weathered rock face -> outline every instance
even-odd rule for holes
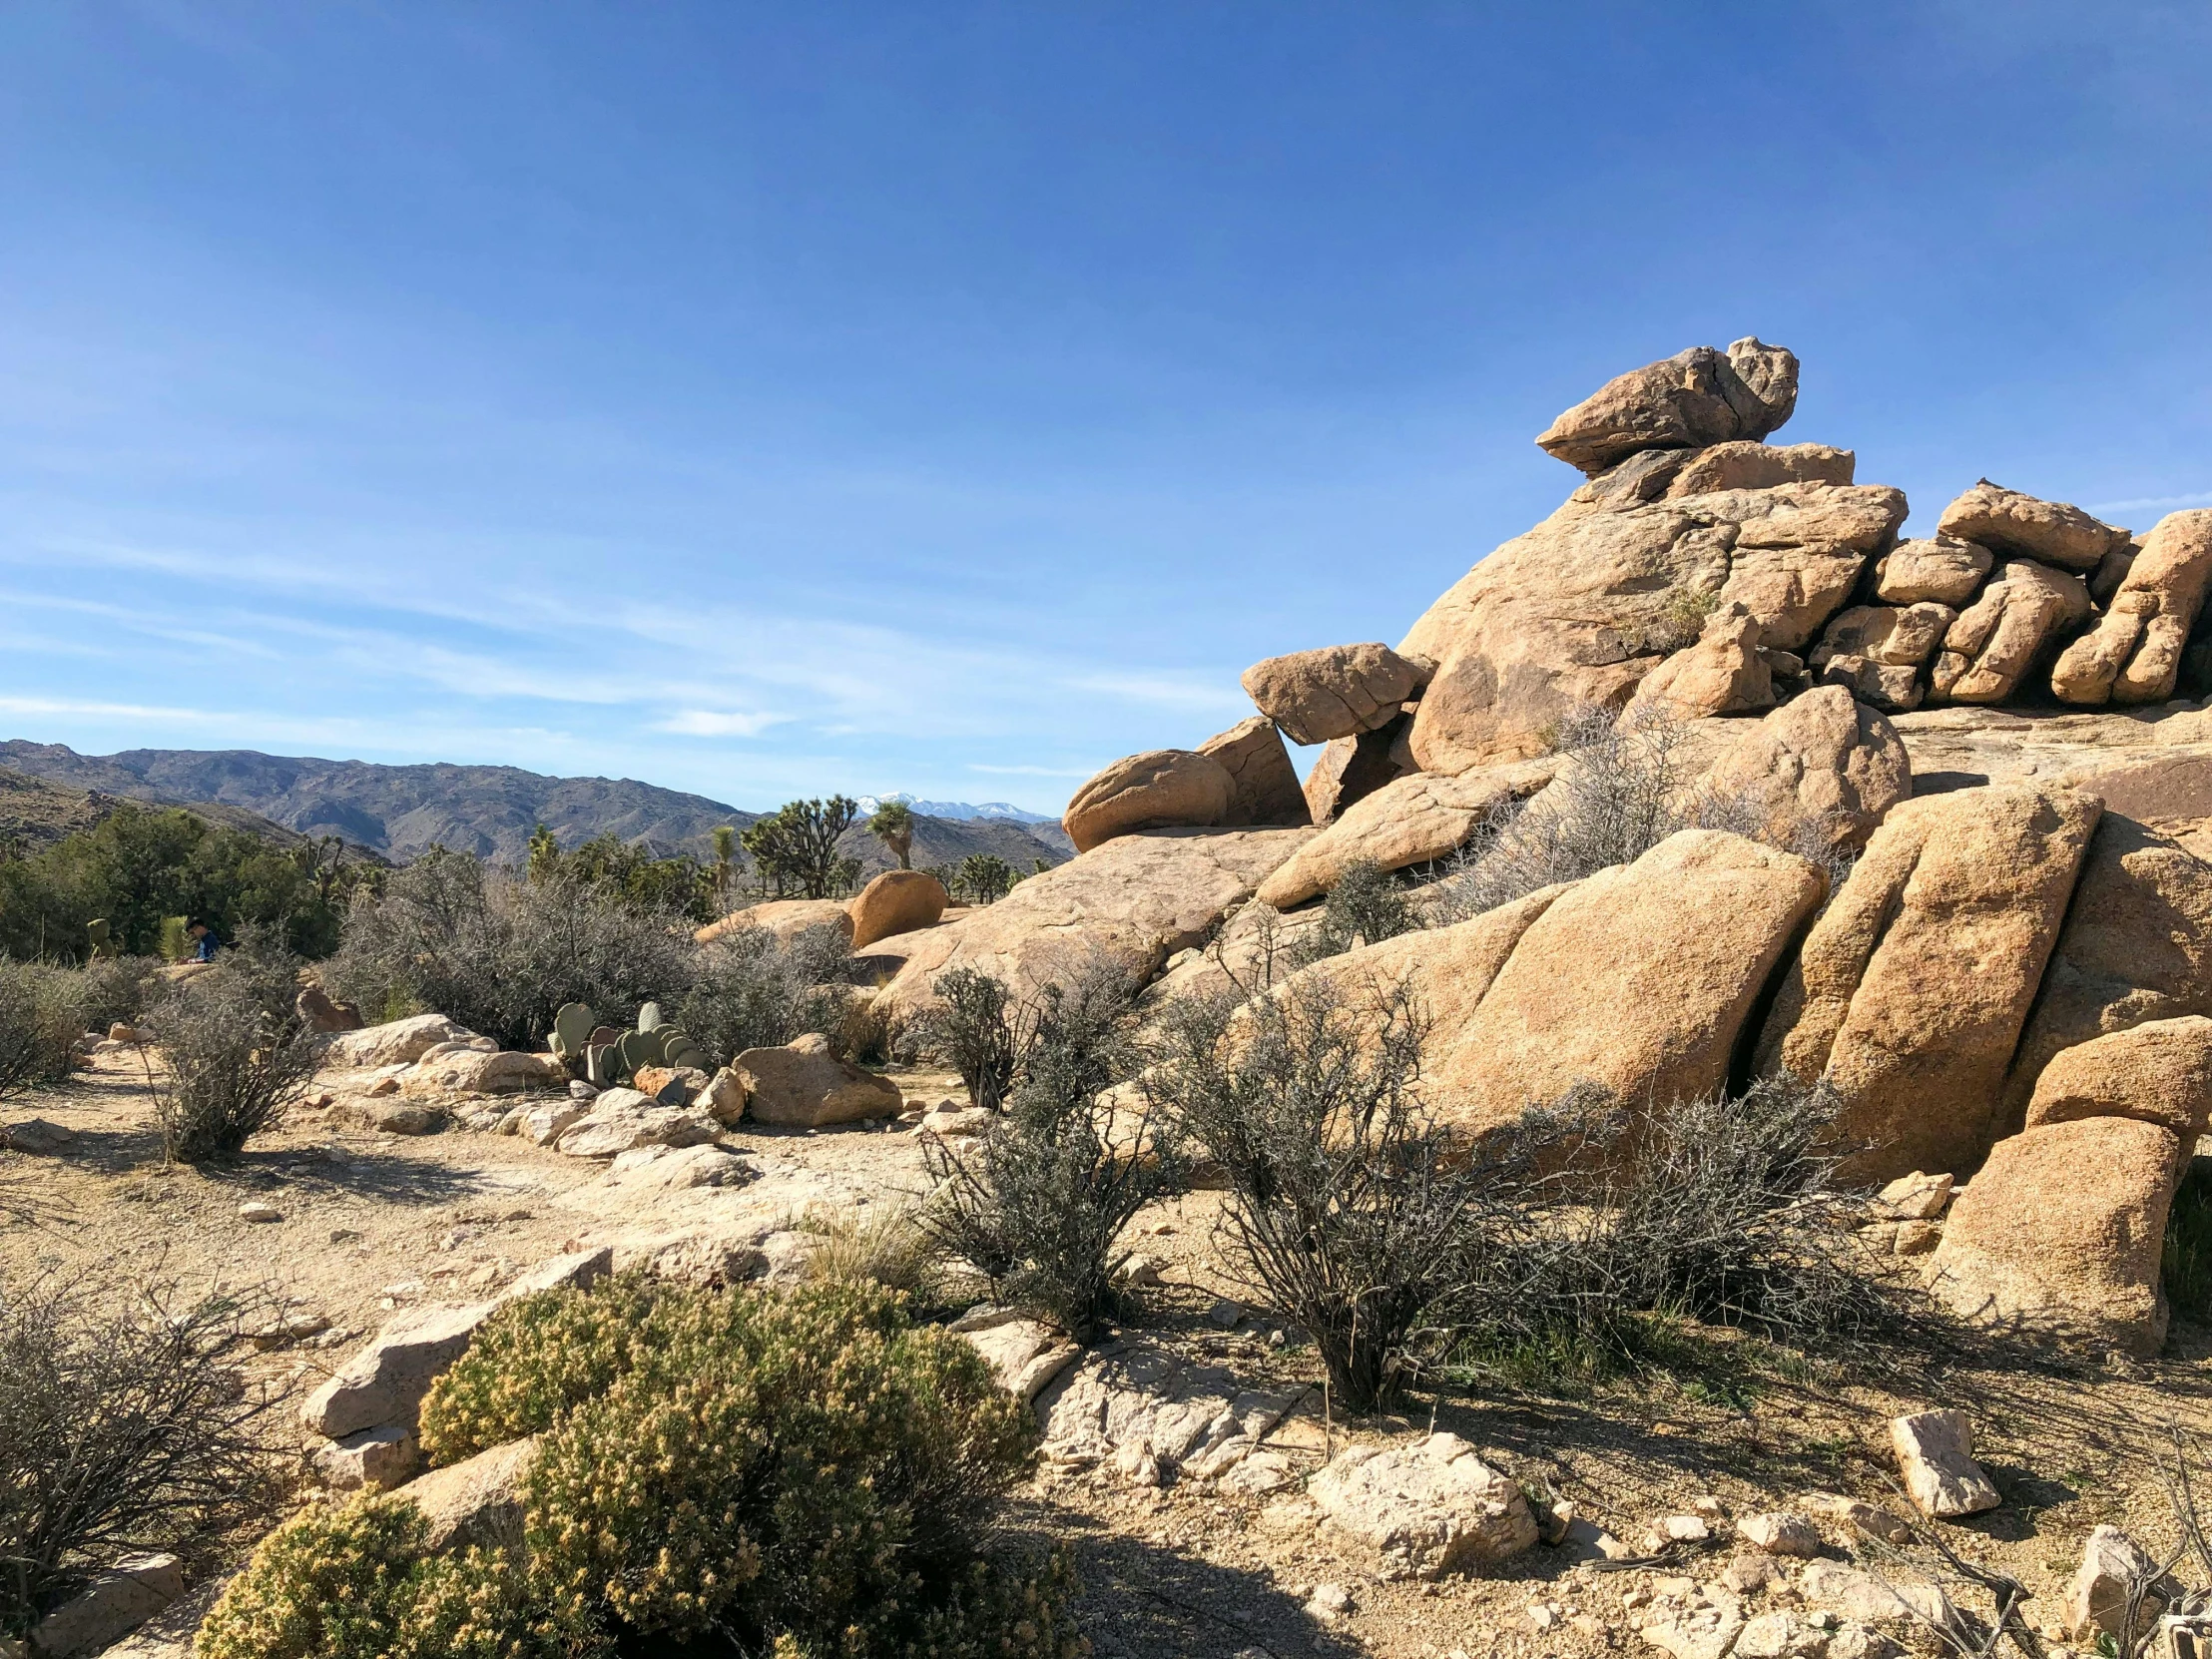
[[[1306,843],[1260,885],[1258,899],[1283,910],[1333,889],[1350,865],[1366,860],[1389,871],[1443,859],[1463,843],[1488,815],[1509,802],[1526,798],[1547,785],[1559,768],[1555,756],[1442,778],[1420,773],[1396,781],[1360,800]]]
[[[2182,1146],[2193,1146],[2212,1119],[2212,1018],[2191,1015],[2147,1022],[2060,1051],[2041,1072],[2026,1114],[2026,1129],[2091,1118],[2124,1117],[2171,1131]]]
[[[1931,674],[1932,690],[1937,699],[1960,703],[1995,703],[2012,695],[2036,661],[2064,630],[2085,621],[2092,611],[2088,592],[2079,577],[2024,558],[2004,561],[1980,594],[1949,626]]]
[[[433,1382],[466,1350],[492,1306],[432,1307],[404,1314],[390,1321],[372,1342],[311,1394],[302,1407],[302,1419],[313,1432],[336,1439],[388,1423],[414,1428],[416,1414]]]
[[[592,1103],[588,1112],[559,1134],[553,1145],[564,1155],[588,1159],[610,1159],[643,1146],[683,1147],[712,1141],[719,1130],[715,1120],[705,1112],[659,1104],[635,1089],[615,1088],[603,1091]]]
[[[1919,670],[1931,662],[1958,614],[1953,608],[1933,602],[1921,602],[1906,607],[1860,606],[1842,612],[1829,623],[1807,660],[1818,670],[1839,656],[1854,656],[1888,667]]]
[[[460,1550],[473,1546],[514,1548],[522,1543],[526,1480],[538,1452],[538,1441],[532,1437],[495,1446],[462,1461],[424,1474],[398,1488],[397,1494],[413,1502],[428,1522],[428,1546],[432,1551]]]
[[[1631,1101],[1665,1104],[1714,1092],[1726,1081],[1738,1036],[1771,972],[1825,893],[1825,877],[1808,861],[1721,830],[1681,830],[1636,860],[1570,885],[1528,923],[1454,1039],[1438,1014],[1435,1059],[1423,1087],[1444,1120],[1474,1133],[1517,1121],[1527,1106],[1556,1101],[1585,1079]]]
[[[1679,720],[1769,710],[1776,701],[1771,667],[1761,653],[1763,627],[1741,603],[1729,603],[1718,608],[1705,624],[1696,643],[1666,658],[1639,684],[1633,703],[1663,709]]]
[[[1411,764],[1405,741],[1413,717],[1403,712],[1395,721],[1376,731],[1330,742],[1309,773],[1303,788],[1310,823],[1321,826],[1332,822],[1357,803],[1395,780],[1419,770]]]
[[[1819,687],[1766,716],[1725,751],[1706,774],[1705,788],[1716,797],[1739,799],[1761,816],[1771,835],[1785,839],[1795,822],[1827,826],[1837,843],[1863,844],[1889,811],[1912,794],[1912,767],[1903,742],[1889,721],[1838,687]]]
[[[728,934],[758,929],[767,931],[784,943],[820,928],[829,928],[849,942],[852,920],[844,901],[830,899],[769,900],[735,912],[694,931],[695,941],[705,944]]]
[[[2054,1057],[2096,1046],[2095,1039],[2153,1022],[2172,1022],[2185,1015],[2212,1014],[2212,867],[2170,836],[2108,809],[2098,825],[2005,1084],[1999,1133],[2013,1133],[2023,1126],[2031,1093]]]
[[[2150,533],[2113,594],[2106,612],[2091,631],[2065,649],[2052,673],[2052,688],[2062,701],[2079,705],[2156,703],[2172,696],[2188,637],[2203,604],[2207,581],[2212,579],[2212,509],[2169,514]]]
[[[856,951],[881,939],[935,924],[950,901],[939,878],[925,871],[900,869],[885,871],[872,879],[848,904],[852,930],[851,945]]]
[[[2079,573],[2094,570],[2110,550],[2129,541],[2127,531],[2103,523],[2075,506],[2040,500],[1983,480],[1946,505],[1938,521],[1938,535],[1974,543],[1999,553],[2037,560]]]
[[[1259,709],[1296,743],[1311,746],[1379,729],[1392,720],[1428,677],[1428,670],[1377,642],[1310,650],[1267,659],[1246,670],[1241,684]]]
[[[1667,484],[1664,493],[1669,498],[1728,490],[1773,488],[1788,483],[1853,484],[1855,473],[1855,452],[1817,443],[1776,446],[1739,440],[1688,452],[1682,467]]]
[[[1219,825],[1229,813],[1235,785],[1228,772],[1212,759],[1191,751],[1161,750],[1128,757],[1107,767],[1078,790],[1063,815],[1062,826],[1081,853],[1112,838],[1146,829],[1169,827],[1205,827]]]
[[[1260,882],[1312,835],[1312,830],[1164,830],[1123,836],[1020,883],[1002,900],[915,936],[912,954],[875,1003],[895,1028],[931,1002],[936,975],[953,966],[966,966],[1027,990],[1106,966],[1147,981],[1174,952],[1202,943],[1227,909],[1250,898]]]
[[[1276,726],[1265,717],[1255,716],[1200,745],[1198,752],[1219,764],[1230,775],[1233,787],[1230,807],[1222,822],[1224,829],[1257,826],[1302,826],[1312,822],[1302,786]]]
[[[1986,548],[1939,534],[1934,538],[1902,541],[1877,564],[1877,596],[1887,604],[1898,606],[1932,602],[1957,609],[1969,603],[1994,565],[1994,557]]]
[[[1357,1448],[1339,1455],[1316,1476],[1308,1491],[1337,1524],[1369,1541],[1382,1556],[1387,1577],[1434,1579],[1453,1571],[1496,1563],[1535,1544],[1537,1525],[1517,1484],[1483,1462],[1474,1447],[1451,1433],[1438,1432],[1405,1446]]]
[[[431,1013],[391,1021],[334,1036],[324,1051],[326,1065],[337,1067],[378,1067],[414,1063],[433,1047],[450,1042],[466,1042],[476,1035],[441,1014]]]
[[[483,1051],[466,1048],[427,1055],[401,1078],[402,1091],[410,1095],[479,1094],[507,1093],[565,1085],[568,1080],[565,1068],[552,1056],[512,1050]]]
[[[1787,421],[1796,403],[1798,366],[1795,354],[1748,337],[1731,344],[1725,354],[1711,347],[1696,347],[1614,378],[1585,400],[1562,413],[1536,441],[1548,453],[1593,476],[1642,450],[1689,448],[1764,437]]]
[[[1869,1149],[1851,1160],[1855,1177],[1882,1181],[1911,1171],[1970,1169],[1995,1138],[1994,1106],[2102,807],[2094,798],[2068,791],[2008,786],[1964,791],[1902,803],[1890,813],[1847,882],[1813,928],[1781,987],[1760,1044],[1760,1069],[1831,1078],[1844,1097],[1841,1134]]]
[[[1997,1143],[1950,1213],[1935,1257],[1935,1294],[1967,1317],[2064,1340],[2085,1342],[2148,1358],[2162,1345],[2169,1313],[2158,1281],[2163,1238],[2182,1145],[2168,1129],[2124,1117],[2098,1117],[2044,1124]]]
[[[809,1033],[782,1047],[747,1050],[736,1057],[731,1068],[749,1092],[748,1115],[761,1122],[783,1126],[816,1127],[895,1115],[903,1109],[903,1100],[895,1083],[835,1057],[826,1036]]]

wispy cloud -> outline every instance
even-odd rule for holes
[[[710,738],[729,737],[752,737],[790,717],[769,713],[747,713],[698,710],[684,710],[654,724],[654,729],[678,735]]]
[[[0,696],[0,712],[22,715],[56,715],[198,723],[224,718],[197,709],[52,698]]]
[[[966,769],[971,772],[994,775],[1047,778],[1065,778],[1082,779],[1090,777],[1094,773],[1076,769],[1061,769],[1024,765],[994,765],[970,762]]]
[[[2172,496],[2138,498],[2095,504],[2089,509],[2097,514],[2122,513],[2155,510],[2173,510],[2212,505],[2212,490]]]
[[[1213,679],[1159,672],[1089,674],[1061,682],[1069,688],[1145,704],[1199,711],[1235,710],[1245,707],[1246,701],[1240,692]]]

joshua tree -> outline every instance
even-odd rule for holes
[[[910,869],[910,851],[913,829],[913,815],[905,804],[893,801],[881,804],[868,821],[866,828],[894,856],[900,869]]]
[[[857,861],[842,857],[836,851],[837,838],[854,823],[858,809],[851,799],[833,795],[827,803],[818,799],[790,803],[745,830],[740,838],[764,881],[782,898],[795,885],[804,896],[817,899],[830,896],[833,889],[848,885],[858,868]]]
[[[722,825],[713,828],[712,840],[715,861],[712,870],[714,905],[718,916],[731,910],[736,876],[737,831],[734,826]]]

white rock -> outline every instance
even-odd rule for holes
[[[341,1439],[324,1441],[310,1452],[310,1463],[321,1484],[335,1490],[390,1489],[411,1478],[421,1465],[420,1448],[414,1432],[406,1426],[395,1424],[364,1430]]]
[[[1973,1456],[1972,1425],[1962,1410],[1937,1410],[1910,1414],[1892,1420],[1891,1437],[1911,1497],[1929,1516],[1942,1518],[1978,1513],[1995,1507],[2002,1501],[1999,1492]]]
[[[1745,1516],[1737,1523],[1737,1535],[1752,1546],[1770,1555],[1801,1556],[1817,1556],[1822,1546],[1822,1538],[1817,1527],[1809,1516],[1787,1511],[1776,1511]]]
[[[46,1616],[31,1632],[31,1651],[46,1659],[71,1659],[103,1651],[182,1597],[185,1588],[181,1563],[176,1555],[159,1553],[128,1556],[93,1578],[86,1588]]]
[[[1482,1462],[1474,1447],[1453,1434],[1442,1431],[1393,1449],[1356,1448],[1339,1455],[1314,1479],[1309,1492],[1340,1526],[1366,1539],[1383,1556],[1386,1569],[1395,1575],[1432,1579],[1465,1566],[1489,1564],[1531,1547],[1538,1537],[1534,1518],[1517,1484]]]
[[[1798,1588],[1806,1600],[1859,1622],[1912,1617],[1916,1609],[1924,1616],[1940,1621],[1948,1616],[1949,1605],[1941,1592],[1928,1585],[1901,1583],[1894,1586],[1868,1572],[1850,1568],[1833,1561],[1817,1559],[1809,1562],[1799,1575]]]
[[[450,1042],[466,1042],[477,1035],[440,1014],[429,1013],[334,1035],[323,1052],[328,1066],[362,1068],[414,1063],[433,1047]]]
[[[1910,1542],[1913,1529],[1904,1519],[1887,1509],[1839,1494],[1814,1491],[1800,1498],[1799,1507],[1808,1515],[1836,1523],[1844,1530],[1847,1543],[1855,1531],[1891,1543]]]
[[[239,1218],[247,1223],[266,1224],[280,1222],[283,1215],[276,1207],[266,1202],[251,1201],[240,1205],[238,1212]]]

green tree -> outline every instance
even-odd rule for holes
[[[858,873],[858,861],[837,852],[838,838],[855,823],[857,803],[840,795],[824,802],[818,799],[791,802],[745,830],[740,838],[762,881],[778,897],[789,897],[794,890],[807,898],[826,898],[850,885]]]
[[[656,857],[650,849],[626,842],[607,831],[565,851],[542,824],[530,839],[526,878],[535,885],[566,881],[588,886],[640,911],[674,910],[699,921],[714,919],[714,876],[690,856]]]
[[[1004,859],[992,854],[982,853],[966,856],[955,869],[955,880],[963,893],[977,903],[989,904],[1004,896],[1015,882],[1015,873]]]
[[[894,801],[881,804],[868,821],[866,828],[894,856],[900,869],[910,869],[910,851],[913,829],[913,816],[906,804]]]
[[[729,825],[715,826],[711,835],[715,859],[712,869],[714,892],[714,908],[718,916],[727,913],[733,908],[737,868],[736,857],[738,845],[736,827]]]

